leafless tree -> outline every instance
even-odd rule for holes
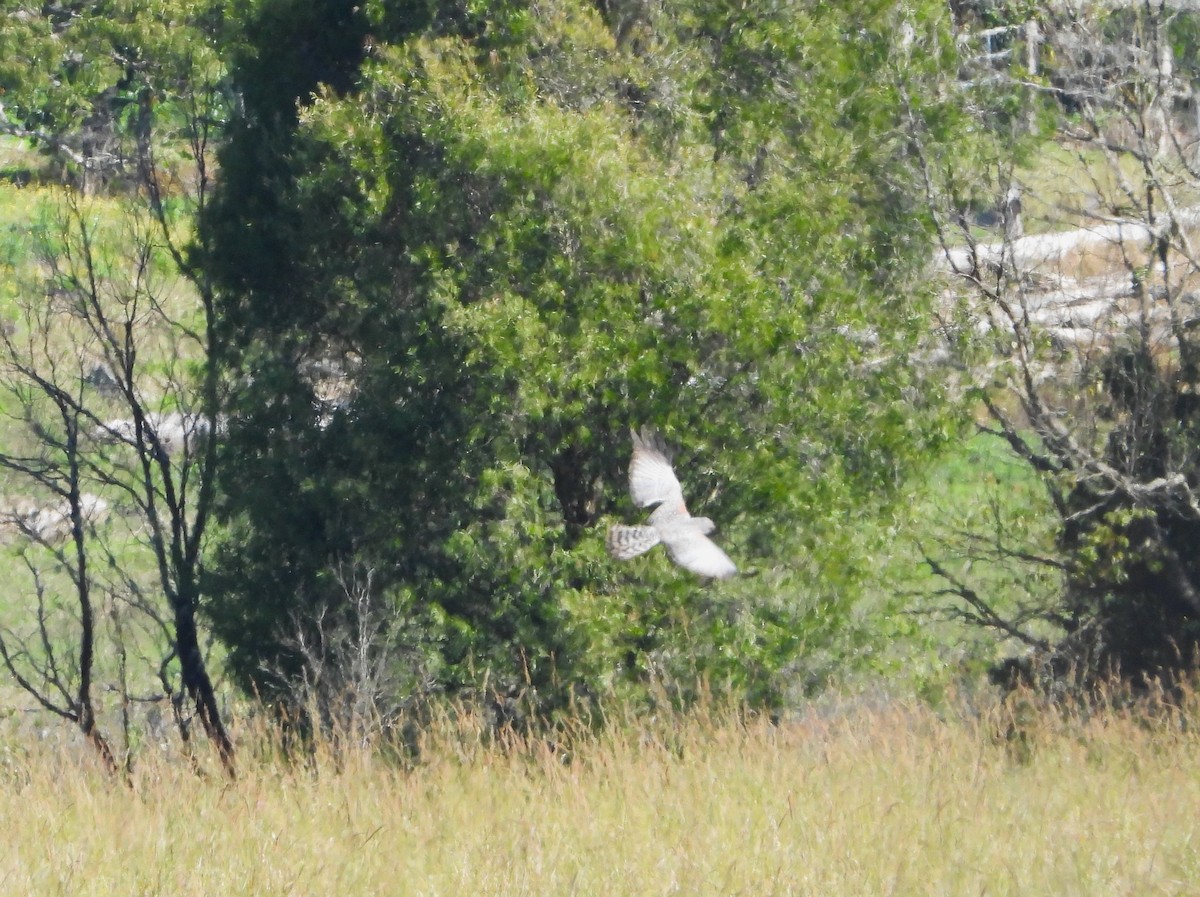
[[[279,671],[266,671],[286,683],[281,693],[289,697],[289,713],[319,725],[327,736],[347,745],[371,745],[389,737],[400,720],[434,689],[433,677],[427,676],[421,652],[410,642],[412,634],[403,615],[396,612],[376,589],[374,570],[347,563],[331,571],[346,599],[335,609],[330,607],[310,618],[293,618],[287,640],[300,662],[299,672],[290,676]]]
[[[964,70],[973,73],[963,90],[978,97],[982,130],[992,132],[990,180],[983,188],[957,159],[924,157],[929,196],[940,239],[939,263],[947,282],[944,320],[950,355],[987,416],[980,429],[1001,441],[1041,479],[1053,523],[1049,538],[1020,544],[1011,530],[978,528],[925,547],[927,563],[952,597],[955,613],[995,629],[1057,662],[1135,677],[1160,674],[1191,662],[1200,640],[1194,622],[1200,612],[1200,364],[1200,160],[1197,124],[1197,13],[1161,0],[1117,4],[1082,1],[1039,6],[1033,28],[1015,20],[1006,33],[1016,46],[1007,60],[984,59],[992,75],[982,79],[970,32],[963,32]],[[998,591],[979,568],[1023,568],[1059,584],[1028,602]],[[1052,120],[1051,133],[1028,135],[1030,119]],[[1018,45],[1035,34],[1037,47]],[[1034,114],[1011,115],[1018,106]]]
[[[58,216],[34,236],[39,249],[38,277],[18,303],[19,315],[0,335],[0,363],[15,422],[14,449],[0,453],[0,467],[10,472],[9,486],[35,498],[31,516],[9,508],[15,535],[41,550],[26,552],[35,593],[31,625],[9,627],[0,638],[0,657],[19,683],[46,708],[75,721],[113,766],[112,752],[97,726],[94,704],[97,596],[125,617],[135,616],[155,647],[135,646],[157,675],[162,700],[171,702],[182,738],[188,739],[192,720],[197,719],[230,775],[234,770],[234,747],[222,720],[197,623],[203,545],[212,503],[221,398],[210,358],[214,347],[212,290],[188,257],[187,242],[204,239],[194,228],[207,197],[214,97],[190,94],[179,101],[192,162],[186,179],[172,178],[156,157],[151,97],[142,97],[137,135],[138,190],[103,201],[108,211],[102,215],[94,200],[70,189],[63,191]],[[109,667],[121,682],[122,706],[127,711],[129,644],[121,643]],[[74,627],[53,633],[47,622],[52,603]],[[188,205],[186,215],[167,207],[168,189],[174,206]],[[105,525],[88,517],[104,507]],[[123,206],[123,218],[112,214],[113,205]]]

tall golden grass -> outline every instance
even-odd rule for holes
[[[426,735],[416,764],[388,763],[373,752],[320,749],[304,762],[287,762],[265,741],[242,735],[242,773],[236,782],[144,756],[129,788],[67,752],[21,754],[10,747],[0,759],[4,795],[0,799],[0,878],[6,894],[333,895],[784,895],[1140,895],[1196,893],[1200,877],[1200,738],[1177,714],[1151,719],[1113,711],[1087,720],[1029,719],[1015,739],[1005,717],[947,721],[918,706],[888,706],[883,709],[833,709],[781,724],[717,712],[650,726],[619,726],[557,742],[476,739],[471,718],[446,720]]]

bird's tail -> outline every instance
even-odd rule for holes
[[[652,548],[660,542],[660,537],[656,528],[651,526],[638,526],[612,525],[609,530],[606,539],[606,546],[610,554],[615,558],[622,560],[630,559],[644,553]]]

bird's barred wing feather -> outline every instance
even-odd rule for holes
[[[627,560],[644,553],[662,541],[656,528],[652,526],[627,526],[618,524],[610,527],[606,539],[606,546],[610,554],[615,558],[621,560]]]

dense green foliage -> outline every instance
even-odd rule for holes
[[[215,130],[224,116],[222,83],[227,4],[219,0],[181,0],[148,4],[118,0],[32,4],[18,0],[0,1],[0,132],[26,138],[75,183],[90,191],[108,183],[136,184],[140,156],[150,144],[187,153],[197,117],[203,117],[206,129]]]
[[[844,639],[857,563],[849,549],[858,526],[947,431],[939,393],[911,360],[930,299],[918,276],[928,256],[918,170],[908,138],[916,122],[931,141],[955,140],[960,120],[939,86],[954,59],[939,3],[773,4],[751,10],[707,2],[590,5],[576,2],[441,6],[254,3],[234,76],[246,109],[222,157],[222,197],[205,223],[215,237],[206,263],[218,280],[222,371],[237,388],[220,490],[227,531],[213,558],[210,614],[240,681],[270,692],[297,674],[320,640],[314,629],[370,608],[401,622],[387,644],[403,690],[476,689],[549,707],[572,697],[653,684],[683,696],[700,680],[761,702],[779,701],[787,682],[816,682],[822,649]],[[718,520],[721,540],[749,576],[719,587],[699,584],[656,555],[622,566],[604,555],[604,526],[636,515],[624,493],[629,426],[654,425],[682,450],[675,461],[694,510]]]

